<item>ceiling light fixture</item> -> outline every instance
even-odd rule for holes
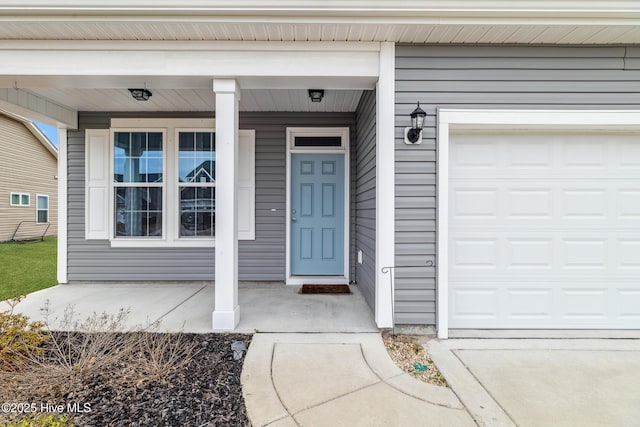
[[[324,90],[320,89],[309,89],[308,92],[309,98],[310,98],[312,102],[321,102],[324,96]]]
[[[145,89],[128,89],[130,92],[133,98],[138,101],[148,101],[152,94],[148,89],[144,88]]]

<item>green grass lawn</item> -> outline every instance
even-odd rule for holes
[[[46,288],[57,284],[56,269],[57,238],[52,237],[35,243],[17,243],[13,242],[0,244],[0,301]]]

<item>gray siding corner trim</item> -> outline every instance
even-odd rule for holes
[[[214,250],[205,248],[112,248],[108,241],[95,240],[87,241],[84,236],[85,170],[84,129],[108,129],[112,117],[149,117],[194,118],[211,117],[208,113],[90,113],[79,113],[79,131],[68,131],[68,240],[68,277],[70,281],[214,280]],[[240,118],[240,129],[256,129],[256,241],[240,241],[239,246],[239,280],[282,281],[285,276],[286,127],[349,127],[351,131],[352,150],[355,150],[355,113],[241,113]],[[352,206],[351,247],[355,246],[355,210]],[[352,273],[355,269],[352,255],[351,262]],[[355,192],[355,182],[351,188]]]
[[[411,266],[424,264],[428,260],[435,262],[436,200],[436,114],[438,108],[561,109],[640,109],[640,69],[637,49],[621,46],[597,47],[466,46],[397,45],[396,52],[395,146],[396,150],[396,230],[395,234],[396,266]],[[431,267],[397,269],[395,276],[396,295],[395,318],[397,324],[435,324],[435,303],[436,269]],[[427,114],[422,144],[409,146],[403,143],[403,129],[410,124],[408,115],[415,107],[418,100]]]
[[[356,220],[355,239],[356,261],[358,250],[363,252],[362,264],[355,263],[357,282],[362,293],[371,309],[375,312],[376,258],[376,91],[365,91],[356,111],[356,136],[357,140],[355,161],[356,165],[356,175],[355,212]]]

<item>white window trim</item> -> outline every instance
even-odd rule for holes
[[[10,206],[19,207],[27,207],[31,206],[31,202],[30,204],[31,198],[29,193],[10,192]],[[12,201],[14,195],[18,195],[19,197],[19,204],[14,204]],[[22,198],[23,196],[27,196],[30,203],[26,204],[22,204]]]
[[[36,211],[35,215],[36,217],[36,224],[46,224],[50,223],[49,218],[50,220],[50,208],[49,203],[50,199],[48,195],[40,194],[36,194],[36,205],[35,203]],[[38,206],[38,198],[40,197],[45,197],[47,200],[47,209],[46,207],[47,215],[47,221],[45,222],[39,222],[38,217],[38,211],[44,210],[46,209],[40,209]]]
[[[441,339],[448,338],[449,303],[448,298],[448,277],[449,261],[448,257],[449,173],[449,153],[450,135],[458,130],[469,131],[481,131],[548,130],[569,131],[573,130],[586,131],[640,131],[640,110],[484,110],[462,109],[438,109],[437,148],[437,204],[436,208],[437,260],[436,296],[437,306],[436,310],[437,336]]]
[[[350,267],[349,263],[350,251],[349,240],[350,232],[350,153],[349,128],[341,127],[328,128],[316,127],[287,127],[286,132],[287,143],[286,162],[286,252],[286,285],[296,285],[314,283],[325,283],[348,284],[350,279]],[[291,155],[296,153],[319,154],[345,154],[345,163],[344,218],[344,276],[311,276],[291,275],[291,205]],[[294,147],[295,136],[340,136],[342,141],[341,147]]]

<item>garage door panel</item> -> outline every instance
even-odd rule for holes
[[[584,329],[601,328],[604,321],[608,328],[630,328],[640,320],[640,288],[636,287],[614,289],[608,286],[595,287],[589,283],[567,285],[563,282],[549,281],[542,283],[499,284],[495,282],[483,283],[475,287],[468,287],[463,284],[456,285],[450,303],[450,328],[571,328]]]
[[[640,321],[640,287],[636,288],[626,288],[618,289],[616,299],[616,300],[621,302],[617,307],[617,315],[620,320]]]
[[[640,188],[622,188],[617,190],[615,206],[617,207],[616,215],[618,220],[623,221],[640,221]]]
[[[537,140],[535,141],[524,141],[520,144],[507,144],[506,148],[508,151],[507,156],[507,166],[513,170],[517,169],[521,170],[534,169],[538,170],[543,169],[551,169],[553,164],[552,147],[551,142]]]
[[[607,143],[606,138],[600,138],[585,135],[577,138],[572,136],[562,138],[561,140],[557,141],[557,145],[561,147],[562,153],[561,161],[564,168],[604,168],[607,166],[608,158],[607,154],[609,145]]]
[[[454,328],[640,328],[640,136],[628,134],[594,134],[586,135],[564,133],[531,135],[454,135],[451,145],[449,195],[449,253],[450,325]]]
[[[629,233],[617,230],[593,230],[589,228],[563,229],[559,227],[553,228],[543,228],[523,232],[517,227],[493,227],[481,232],[469,232],[459,228],[451,229],[449,235],[449,274],[452,279],[461,276],[475,276],[480,273],[489,275],[493,271],[501,274],[532,275],[582,276],[589,277],[595,274],[612,278],[632,277],[640,280],[640,232]]]

